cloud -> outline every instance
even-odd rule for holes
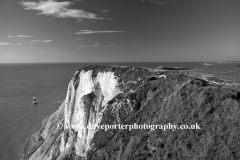
[[[161,0],[141,0],[139,1],[146,2],[151,2],[156,3],[162,5],[168,4],[166,3],[168,2]]]
[[[89,34],[102,33],[113,33],[124,32],[126,31],[99,31],[85,30],[81,30],[81,31],[74,34]]]
[[[81,48],[92,47],[114,47],[117,45],[101,45],[97,42],[95,42],[95,44],[90,45],[86,45],[76,46]]]
[[[9,45],[11,45],[11,43],[4,42],[0,42],[0,45],[4,46]]]
[[[81,48],[92,47],[98,47],[99,45],[100,44],[96,44],[92,45],[86,45],[76,46]]]
[[[76,46],[81,48],[90,47],[100,47],[100,44],[97,42],[95,42],[95,44],[90,45],[86,45]]]
[[[46,43],[47,42],[51,42],[53,40],[45,40],[41,41]]]
[[[103,10],[100,12],[104,13],[108,13],[110,11],[108,10]]]
[[[23,35],[19,35],[15,36],[10,35],[6,37],[11,38],[16,37],[20,38],[24,38],[35,37],[33,36]]]
[[[55,16],[53,17],[62,18],[74,18],[80,20],[80,21],[84,19],[91,20],[102,19],[104,18],[99,17],[95,14],[93,13],[87,12],[81,9],[72,9],[68,8],[74,3],[67,1],[58,2],[55,0],[42,0],[38,2],[29,2],[23,1],[19,3],[26,8],[24,9],[27,10],[35,10],[40,11],[40,15]]]
[[[18,35],[15,37],[24,38],[34,37],[35,36],[22,35]]]
[[[42,42],[45,43],[53,41],[51,40],[31,40],[33,41],[29,42],[30,43]]]
[[[95,47],[99,47],[99,44],[97,43],[91,46]]]
[[[81,41],[84,39],[74,39],[76,40],[72,40],[72,42]]]

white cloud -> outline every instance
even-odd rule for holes
[[[11,38],[16,37],[20,38],[24,38],[35,37],[33,36],[23,35],[19,35],[15,36],[10,35],[6,37]]]
[[[98,17],[97,16],[97,15],[93,13],[87,12],[83,10],[79,9],[72,9],[68,8],[74,3],[67,1],[58,2],[55,0],[42,0],[38,2],[29,2],[23,1],[19,3],[25,7],[25,10],[35,10],[40,11],[40,15],[55,16],[53,17],[64,18],[75,18],[81,21],[81,20],[86,19],[91,20],[102,19],[104,18]]]
[[[99,44],[97,43],[91,46],[95,47],[99,47]]]
[[[22,35],[18,35],[15,37],[24,38],[34,37],[35,36]]]
[[[41,42],[51,42],[53,40],[44,40]]]
[[[100,47],[100,44],[97,42],[95,42],[95,44],[90,45],[86,45],[76,46],[81,48],[90,47]]]
[[[76,40],[72,40],[72,42],[81,41],[84,39],[74,39]]]
[[[97,42],[95,42],[95,44],[90,45],[86,45],[76,46],[81,48],[92,47],[114,47],[117,45],[101,45]]]
[[[88,34],[101,33],[113,33],[122,32],[126,32],[124,31],[98,31],[86,30],[82,30],[74,34]]]
[[[0,42],[0,45],[4,46],[9,45],[11,45],[11,43],[4,42]]]
[[[47,42],[51,42],[53,40],[33,40],[30,42],[28,43],[34,43],[41,42],[46,43]]]
[[[100,12],[104,13],[108,13],[110,11],[108,10],[103,10]]]

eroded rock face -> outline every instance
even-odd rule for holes
[[[86,71],[82,70],[77,73],[78,77],[77,83],[75,79],[70,82],[66,99],[65,109],[64,113],[65,117],[64,122],[64,130],[74,130],[77,134],[77,138],[75,144],[76,155],[83,157],[85,157],[87,152],[92,149],[94,144],[91,143],[94,136],[97,130],[91,129],[87,129],[88,126],[95,126],[99,124],[102,119],[102,115],[106,106],[106,103],[122,91],[120,89],[118,86],[118,79],[113,72],[98,72],[97,76],[93,78],[92,70]],[[69,147],[70,147],[73,142],[70,137],[67,139],[63,139],[61,142],[61,153]]]
[[[66,99],[59,109],[46,120],[42,128],[37,135],[34,145],[25,159],[40,160],[51,160],[92,159],[96,160],[113,159],[125,160],[142,159],[219,159],[240,159],[240,143],[234,143],[233,139],[240,141],[239,137],[240,129],[240,121],[239,92],[208,83],[209,82],[182,74],[177,71],[172,71],[152,70],[139,68],[104,66],[90,66],[77,71],[69,84]],[[199,123],[201,130],[187,130],[167,131],[157,130],[153,131],[149,130],[124,130],[114,129],[106,130],[99,128],[90,129],[86,126],[120,124],[163,124],[167,123],[178,124],[190,124]],[[158,78],[165,74],[166,78]],[[209,144],[207,140],[211,140]]]

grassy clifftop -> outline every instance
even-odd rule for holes
[[[240,93],[234,90],[225,88],[210,83],[204,80],[189,77],[181,74],[168,72],[167,80],[160,80],[150,81],[146,86],[135,93],[138,97],[142,97],[140,109],[123,123],[128,124],[134,123],[141,124],[145,123],[150,124],[184,124],[189,125],[198,123],[201,129],[195,130],[178,130],[174,131],[170,130],[157,130],[153,131],[149,130],[134,130],[130,131],[124,130],[120,130],[110,142],[96,153],[93,158],[94,160],[107,159],[134,159],[138,160],[149,159],[153,160],[166,159],[194,160],[207,159],[240,159],[240,108],[239,103],[240,97]]]

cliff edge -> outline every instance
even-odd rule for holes
[[[65,100],[58,110],[45,120],[42,127],[39,132],[35,135],[32,147],[23,159],[36,160],[73,160],[88,159],[97,160],[114,159],[118,160],[163,159],[240,159],[240,108],[239,104],[240,96],[240,92],[209,83],[205,80],[192,77],[182,74],[178,71],[168,71],[128,67],[106,66],[89,66],[77,71],[69,84]],[[194,129],[153,129],[149,128],[141,129],[122,129],[118,128],[110,129],[95,127],[102,125],[136,125],[147,124],[156,125],[175,124],[176,126],[197,124],[198,127]],[[88,126],[96,126],[91,128]]]

